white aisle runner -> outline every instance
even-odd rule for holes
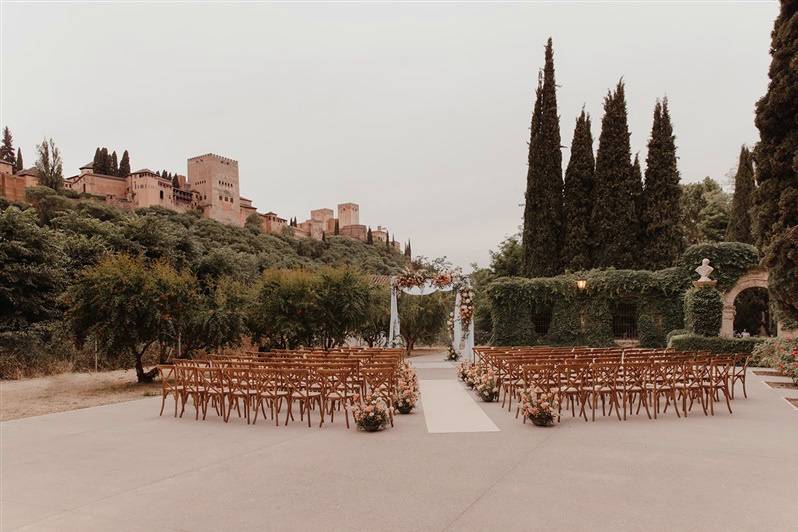
[[[472,397],[463,384],[456,380],[419,380],[420,395],[428,433],[485,432],[494,432],[500,430],[485,413]]]

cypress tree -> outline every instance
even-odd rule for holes
[[[16,166],[16,155],[13,146],[13,138],[9,128],[6,126],[3,130],[2,144],[0,146],[0,160],[6,161],[12,165],[12,168]]]
[[[648,143],[642,213],[640,217],[642,228],[642,244],[641,248],[646,267],[653,270],[663,269],[672,266],[681,253],[683,241],[679,226],[681,198],[680,176],[677,166],[675,140],[666,97],[661,102],[657,101],[655,106],[651,137]]]
[[[564,236],[562,251],[562,264],[564,268],[574,271],[591,268],[590,257],[589,222],[592,205],[592,193],[595,165],[590,118],[583,109],[576,122],[571,147],[571,153],[564,179],[564,206],[563,210]]]
[[[591,216],[593,267],[603,267],[630,268],[636,265],[638,253],[639,224],[636,213],[627,115],[623,81],[620,80],[614,91],[610,91],[604,101],[604,113],[596,158],[594,189],[594,201]]]
[[[172,178],[172,186],[175,188],[180,188],[180,185],[177,174],[175,174]]]
[[[637,229],[638,247],[642,249],[643,236],[642,217],[644,196],[643,191],[643,175],[638,153],[636,153],[631,167],[631,174],[630,183],[636,217],[639,222]],[[638,257],[636,266],[641,266],[645,261],[642,257]]]
[[[751,212],[754,189],[754,174],[752,154],[746,146],[742,146],[739,157],[739,161],[735,179],[735,185],[729,222],[726,233],[725,240],[749,243],[754,243],[751,229]]]
[[[388,233],[386,229],[386,238],[385,242],[386,246],[386,250],[390,251],[390,241]]]
[[[537,95],[536,107],[538,124],[534,124],[536,114],[533,113],[532,134],[530,144],[524,226],[524,262],[526,274],[530,276],[552,276],[561,272],[560,258],[563,236],[562,218],[563,214],[563,195],[562,158],[560,142],[559,117],[557,113],[556,90],[552,39],[549,37],[545,50],[545,61],[542,86]]]
[[[373,244],[373,236],[371,228],[369,226],[367,233],[367,238],[366,240],[367,244]]]
[[[103,164],[102,161],[102,156],[101,149],[97,146],[95,153],[92,164],[92,171],[95,173],[100,173],[100,169],[101,169]]]
[[[340,233],[339,219],[335,219],[334,230],[334,235],[339,235]]]
[[[14,167],[14,172],[17,173],[23,170],[23,168],[24,170],[22,153],[20,148],[18,148],[17,151],[15,169]]]
[[[108,152],[106,147],[100,148],[100,165],[99,170],[95,165],[94,172],[97,173],[107,175],[110,169],[110,161]]]
[[[411,243],[409,239],[405,247],[404,254],[407,258],[412,259],[412,256]]]
[[[113,151],[110,158],[109,175],[118,176],[119,172],[118,162],[117,155],[115,151]]]
[[[119,166],[118,176],[125,177],[131,173],[129,157],[128,151],[126,149],[123,153]]]
[[[795,119],[798,114],[798,70],[795,65],[798,54],[798,0],[782,0],[780,13],[774,24],[770,53],[772,58],[769,70],[770,80],[766,94],[757,102],[755,123],[760,133],[760,140],[753,152],[756,165],[756,177],[758,186],[754,194],[753,223],[753,235],[759,250],[765,250],[775,235],[789,227],[798,225],[798,176],[798,124]]]

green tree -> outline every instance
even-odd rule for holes
[[[501,277],[506,276],[511,277],[523,275],[523,249],[519,241],[519,235],[513,235],[501,242],[497,251],[490,251],[491,259],[491,269],[497,277]]]
[[[175,311],[174,304],[180,301],[185,289],[179,275],[166,263],[147,264],[143,259],[120,255],[111,255],[84,273],[71,287],[67,299],[69,306],[67,316],[79,347],[89,336],[96,340],[98,349],[108,357],[123,357],[134,362],[138,382],[150,382],[157,373],[155,368],[145,372],[143,365],[143,356],[154,343],[164,337],[164,328]]]
[[[18,173],[24,169],[24,166],[22,153],[20,148],[17,149],[16,161],[14,169],[14,173]]]
[[[99,173],[107,176],[110,172],[110,157],[108,151],[106,147],[102,147],[100,150],[100,159],[101,157],[100,166],[100,172],[96,168],[94,173]]]
[[[729,195],[725,193],[717,182],[708,176],[701,182],[681,185],[680,208],[680,227],[679,231],[683,238],[683,248],[699,243],[714,242],[722,241],[727,227],[729,214]]]
[[[121,158],[119,165],[118,176],[125,177],[131,173],[131,169],[130,164],[129,155],[127,150],[125,150]]]
[[[757,102],[755,123],[760,133],[760,141],[754,149],[758,187],[754,194],[753,223],[756,246],[765,251],[775,235],[780,235],[798,224],[798,209],[785,202],[784,208],[780,208],[780,200],[798,197],[798,124],[794,118],[798,115],[798,69],[795,64],[798,53],[798,3],[794,0],[782,0],[780,13],[775,22],[771,37],[770,53],[772,58],[769,70],[769,84],[766,94]]]
[[[369,226],[367,233],[366,243],[370,245],[372,245],[374,242],[373,238],[373,234],[371,229]]]
[[[2,142],[0,145],[0,159],[9,163],[14,167],[16,166],[16,157],[13,145],[13,138],[9,128],[7,126],[3,128],[3,135]]]
[[[323,349],[329,349],[343,344],[347,337],[357,334],[368,317],[368,313],[372,288],[367,280],[360,275],[349,269],[332,269],[328,268],[321,271],[316,279],[314,290],[315,294],[315,322],[318,328],[317,333]]]
[[[563,186],[559,120],[557,108],[552,38],[549,38],[545,50],[545,60],[542,85],[539,89],[533,115],[529,153],[529,164],[525,202],[523,243],[524,249],[524,263],[526,274],[530,276],[551,276],[561,272],[560,255],[563,239]]]
[[[110,157],[109,171],[109,175],[115,176],[119,176],[119,171],[118,160],[117,156],[116,151],[113,151]]]
[[[335,219],[334,230],[334,235],[340,235],[340,230],[339,219]]]
[[[590,118],[583,109],[576,122],[571,147],[571,154],[565,174],[564,183],[564,238],[562,250],[562,265],[567,269],[574,271],[591,268],[589,222],[593,201],[593,185],[595,166]]]
[[[638,220],[641,221],[641,226],[638,227],[638,232],[637,236],[638,240],[638,246],[642,245],[644,233],[642,223],[643,202],[644,198],[643,191],[643,176],[638,154],[635,154],[631,169],[631,179],[630,183],[632,187],[632,196],[636,215]],[[640,262],[638,258],[638,267]]]
[[[623,80],[619,82],[614,91],[609,92],[604,101],[604,113],[596,160],[594,190],[595,199],[591,215],[591,226],[593,233],[593,267],[634,268],[638,260],[638,246],[639,224],[636,214],[628,124]]]
[[[390,290],[386,287],[374,287],[370,292],[366,309],[365,318],[357,330],[356,335],[364,341],[370,347],[382,345],[387,339],[389,333],[390,311]]]
[[[656,101],[651,135],[648,145],[648,152],[646,161],[645,182],[641,216],[642,230],[642,250],[644,254],[646,268],[653,270],[663,269],[673,265],[683,250],[683,238],[679,231],[681,189],[679,185],[680,177],[677,165],[675,141],[669,111],[667,97],[662,102]]]
[[[417,343],[431,343],[435,341],[443,329],[448,315],[446,303],[446,299],[441,292],[423,296],[415,296],[402,294],[399,301],[400,330],[408,353],[412,351]]]
[[[753,243],[753,238],[751,230],[751,220],[752,198],[755,185],[752,155],[747,147],[743,146],[740,153],[738,166],[734,181],[735,185],[729,222],[726,234],[726,240],[749,243]]]
[[[95,173],[101,173],[102,168],[103,170],[104,161],[102,157],[102,153],[100,147],[97,147],[94,156],[92,164],[92,171]]]
[[[261,218],[259,214],[256,212],[251,214],[246,218],[245,223],[245,227],[259,234],[262,233]]]
[[[38,156],[35,166],[39,174],[39,184],[50,188],[57,191],[63,189],[63,176],[62,161],[59,149],[56,147],[52,138],[48,139],[45,138],[41,144],[37,146]]]
[[[61,307],[58,300],[65,283],[62,266],[64,258],[57,234],[50,230],[37,224],[37,213],[32,209],[22,211],[13,206],[0,211],[0,291],[0,337],[6,334],[21,332],[37,323],[58,318]]]
[[[408,240],[405,247],[404,254],[408,259],[412,260],[412,253],[411,242],[408,238]]]
[[[301,346],[312,346],[315,340],[316,326],[313,319],[316,314],[316,305],[314,289],[314,274],[305,270],[269,270],[264,273],[262,279],[255,285],[253,301],[247,314],[247,325],[253,336],[253,340],[271,347],[294,348]]]

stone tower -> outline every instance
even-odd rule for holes
[[[339,227],[341,228],[352,225],[359,225],[359,208],[358,204],[352,203],[342,203],[337,206],[338,210]]]
[[[188,159],[188,180],[191,187],[199,196],[198,205],[201,209],[204,217],[235,225],[242,225],[241,217],[238,162],[234,160],[210,153]]]

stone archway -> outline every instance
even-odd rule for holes
[[[723,294],[723,303],[722,320],[720,334],[721,337],[734,337],[735,300],[742,291],[751,288],[768,288],[768,271],[765,269],[756,269],[748,272],[739,278],[736,283],[730,290]]]

